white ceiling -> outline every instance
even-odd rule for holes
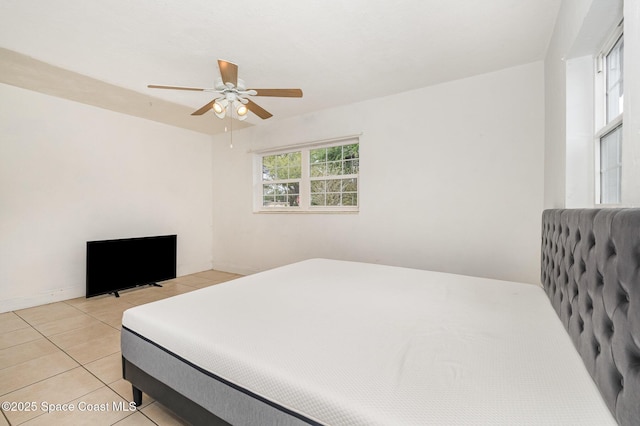
[[[543,59],[553,28],[561,0],[270,0],[223,1],[219,0],[57,0],[0,0],[0,81],[208,133],[222,132],[225,126],[211,113],[191,118],[190,113],[213,99],[212,93],[158,90],[148,89],[147,84],[212,87],[218,75],[217,58],[228,60],[239,64],[239,76],[254,88],[302,88],[303,99],[253,98],[257,103],[274,114],[274,120],[414,89]],[[246,122],[259,125],[261,120],[254,116]]]

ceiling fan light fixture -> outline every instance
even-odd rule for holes
[[[242,103],[238,103],[235,109],[236,116],[235,116],[239,121],[243,121],[247,119],[248,115],[248,108],[244,105]]]
[[[229,102],[225,99],[219,99],[215,101],[214,102],[212,108],[216,116],[221,119],[225,117],[226,113],[226,108]]]

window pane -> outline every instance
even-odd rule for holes
[[[263,206],[268,207],[292,207],[299,206],[299,192],[300,182],[290,182],[285,184],[267,184],[263,185]]]
[[[313,165],[313,163],[324,162],[326,161],[326,148],[322,148],[320,149],[315,149],[310,151],[310,161]]]
[[[277,168],[275,172],[274,180],[281,180],[288,179],[288,168]]]
[[[326,181],[322,180],[313,180],[315,181],[311,181],[311,193],[321,193],[326,191]]]
[[[357,179],[345,179],[341,181],[343,186],[342,190],[345,192],[356,192],[357,190]]]
[[[343,173],[342,165],[342,161],[333,161],[335,162],[331,162],[327,163],[327,175],[333,176],[342,175]]]
[[[616,43],[612,49],[606,57],[606,101],[607,105],[606,118],[607,123],[623,112],[623,58],[624,44],[622,36]]]
[[[337,206],[341,205],[341,194],[329,193],[327,193],[326,198],[326,205],[329,206]]]
[[[357,194],[355,193],[346,193],[342,195],[342,205],[347,206],[357,206]]]
[[[297,151],[281,154],[264,156],[262,159],[262,180],[265,181],[295,179],[301,179],[301,151]]]
[[[600,183],[600,202],[607,204],[615,204],[620,203],[621,193],[621,187],[620,183],[621,177],[621,153],[622,131],[622,125],[618,127],[600,139],[600,172],[601,176]]]
[[[343,156],[344,159],[354,159],[359,158],[359,144],[352,144],[350,145],[345,145],[343,148],[344,153]]]
[[[314,206],[324,206],[325,204],[325,195],[326,194],[323,193],[319,194],[312,194],[311,199],[311,205]]]
[[[282,154],[275,156],[275,174],[274,178],[277,180],[288,179],[288,161],[287,154]]]
[[[293,182],[288,184],[286,188],[287,192],[287,200],[289,204],[289,206],[299,206],[299,189],[300,183],[298,182]]]
[[[289,168],[289,179],[300,179],[302,175],[301,174],[301,167],[297,166],[296,166]]]
[[[262,162],[263,180],[273,180],[275,177],[275,156],[264,156]]]
[[[341,192],[341,180],[333,179],[327,181],[327,192]]]
[[[348,160],[344,162],[344,174],[358,174],[359,170],[359,160],[355,159],[353,160]]]
[[[344,147],[340,146],[335,146],[337,147],[332,147],[327,149],[327,161],[341,161],[343,158],[342,152],[343,152],[342,148]]]
[[[310,176],[313,177],[320,177],[325,176],[326,163],[321,163],[317,164],[312,164],[310,167]]]

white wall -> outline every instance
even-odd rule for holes
[[[213,261],[216,268],[240,272],[253,272],[311,257],[324,257],[374,262],[534,283],[539,283],[540,215],[543,203],[543,143],[544,133],[543,64],[538,62],[496,72],[285,120],[268,123],[234,133],[234,148],[229,150],[229,134],[214,137],[213,159],[214,197]],[[356,214],[252,214],[252,156],[247,150],[278,146],[352,134],[361,132],[360,212]]]
[[[593,0],[563,0],[561,6],[545,60],[545,144],[544,155],[545,159],[544,188],[544,208],[560,208],[565,207],[566,188],[566,163],[567,159],[566,148],[566,62],[567,56],[579,32],[585,17]]]
[[[178,274],[182,275],[211,268],[211,231],[212,203],[211,180],[211,137],[205,135],[5,85],[0,85],[0,212],[0,312],[81,296],[85,294],[85,245],[88,240],[143,236],[178,233]]]
[[[566,171],[565,208],[579,208],[593,205],[595,198],[595,177],[594,114],[594,57],[589,55],[566,60]]]

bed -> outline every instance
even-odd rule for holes
[[[542,220],[541,286],[388,266],[323,259],[311,259],[128,310],[123,314],[122,339],[123,377],[132,383],[134,401],[139,405],[144,391],[193,424],[274,425],[574,424],[578,425],[640,424],[640,209],[545,210]]]

